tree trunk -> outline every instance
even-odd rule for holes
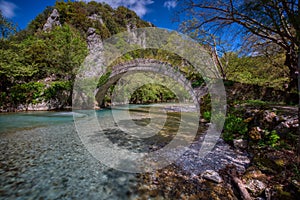
[[[289,104],[291,103],[296,104],[298,104],[299,100],[298,101],[299,97],[297,93],[298,89],[298,55],[296,50],[292,47],[289,48],[291,49],[286,52],[286,59],[284,64],[289,68],[289,75],[290,81],[287,88],[287,93],[286,97],[285,102]]]
[[[300,108],[300,49],[296,50],[295,48],[291,48],[290,51],[287,52],[286,57],[285,65],[289,67],[290,73],[290,81],[288,89],[289,94],[287,96],[286,102],[290,102],[295,103],[297,102],[298,106],[298,125],[299,123],[297,130],[298,137],[297,148],[297,155],[300,156]],[[297,95],[293,95],[293,90],[297,90],[294,93],[297,92]],[[296,97],[295,101],[294,101],[293,97]]]

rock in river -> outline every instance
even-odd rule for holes
[[[220,176],[216,171],[212,170],[206,170],[202,175],[202,177],[208,180],[210,180],[214,182],[219,183],[223,182],[222,178]]]

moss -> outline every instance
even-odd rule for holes
[[[266,173],[273,174],[277,174],[282,172],[284,166],[282,164],[281,166],[281,161],[277,161],[279,162],[277,163],[272,159],[268,158],[264,155],[257,155],[253,160],[254,164],[262,171]]]
[[[276,192],[276,193],[273,198],[275,199],[286,200],[291,200],[296,199],[290,192],[284,191],[283,187],[280,185],[276,185],[274,188]]]

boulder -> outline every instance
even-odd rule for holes
[[[216,183],[220,183],[223,182],[222,178],[220,176],[216,171],[212,170],[206,170],[206,171],[202,173],[202,178],[212,181]]]
[[[96,52],[94,53],[98,53],[102,51],[103,51],[103,44],[100,36],[96,33],[96,29],[91,27],[90,27],[87,32],[87,40],[88,48],[91,53]]]
[[[247,147],[247,141],[242,139],[237,139],[233,140],[234,147],[237,149],[245,150]]]
[[[249,136],[252,140],[256,141],[261,139],[262,138],[261,133],[262,133],[262,129],[259,127],[254,127],[250,130],[249,135]]]
[[[263,115],[264,119],[263,117],[264,121],[265,121],[269,123],[272,123],[277,116],[276,113],[268,111],[269,110],[266,110]]]
[[[57,9],[54,9],[48,18],[46,23],[45,23],[43,27],[43,31],[48,31],[53,29],[55,25],[56,26],[61,26],[61,24],[59,20],[59,11],[58,13]]]
[[[93,21],[98,21],[102,26],[104,23],[102,17],[96,14],[94,14],[90,16],[87,18]]]
[[[262,192],[266,189],[266,185],[262,181],[254,179],[249,179],[251,180],[248,180],[245,186],[254,196],[258,196],[262,194]]]

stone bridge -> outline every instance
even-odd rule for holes
[[[100,87],[96,89],[95,94],[96,99],[99,105],[103,106],[104,100],[105,95],[110,87],[112,85],[118,82],[118,81],[125,73],[130,72],[151,72],[159,74],[164,75],[171,78],[178,83],[188,92],[194,103],[198,104],[201,97],[208,92],[206,87],[198,88],[192,88],[191,83],[184,75],[183,73],[180,73],[179,67],[170,65],[172,64],[154,59],[144,59],[138,58],[140,59],[135,59],[127,62],[116,65],[111,68],[111,72],[104,83],[102,83]]]

